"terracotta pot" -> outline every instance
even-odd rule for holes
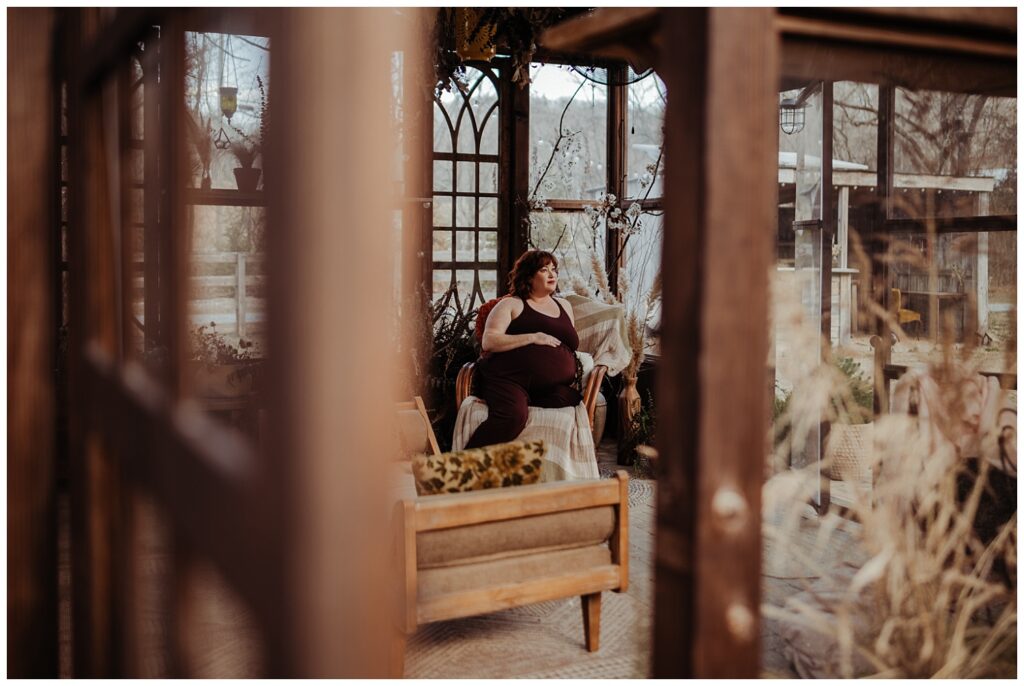
[[[258,185],[261,173],[261,169],[252,167],[240,167],[233,170],[238,190],[251,192],[256,190]]]

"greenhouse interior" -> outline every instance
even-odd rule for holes
[[[1017,14],[1016,8],[344,7],[290,8],[20,8],[7,10],[8,117],[7,676],[18,678],[1016,678]]]

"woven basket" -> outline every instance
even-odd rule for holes
[[[869,461],[872,439],[873,423],[856,425],[831,424],[825,452],[825,462],[827,466],[823,473],[830,479],[870,485],[872,477]]]

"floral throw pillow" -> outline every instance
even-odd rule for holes
[[[534,484],[539,480],[543,458],[546,451],[544,440],[526,442],[519,441],[436,455],[423,455],[412,458],[412,468],[418,496],[461,492],[502,487]]]

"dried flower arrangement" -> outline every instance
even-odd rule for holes
[[[1013,428],[986,408],[1006,404],[1007,396],[980,381],[978,358],[970,344],[960,347],[945,345],[923,371],[908,374],[905,400],[873,423],[872,436],[861,457],[872,478],[864,489],[854,489],[843,518],[836,509],[808,518],[807,509],[821,483],[817,463],[802,469],[777,469],[763,490],[766,567],[784,566],[788,570],[783,578],[802,582],[802,590],[761,608],[765,619],[777,623],[786,642],[785,653],[802,677],[972,678],[1016,675],[1016,505],[1015,410],[1011,412]],[[794,363],[787,370],[794,392],[775,423],[776,434],[782,429],[787,437],[776,446],[775,465],[818,438],[816,428],[823,418],[833,423],[856,414],[865,401],[836,365],[811,363],[820,344],[820,328],[804,317],[797,297],[776,293],[776,330],[786,329]]]
[[[452,82],[461,88],[466,68],[456,50],[457,35],[463,31],[457,29],[456,23],[468,16],[472,24],[464,31],[466,43],[474,43],[481,35],[486,37],[482,42],[488,47],[507,51],[512,58],[512,81],[522,87],[530,82],[529,66],[537,49],[538,39],[545,29],[584,10],[572,8],[489,7],[485,8],[440,8],[437,13],[434,28],[434,63],[438,90],[450,90]]]

